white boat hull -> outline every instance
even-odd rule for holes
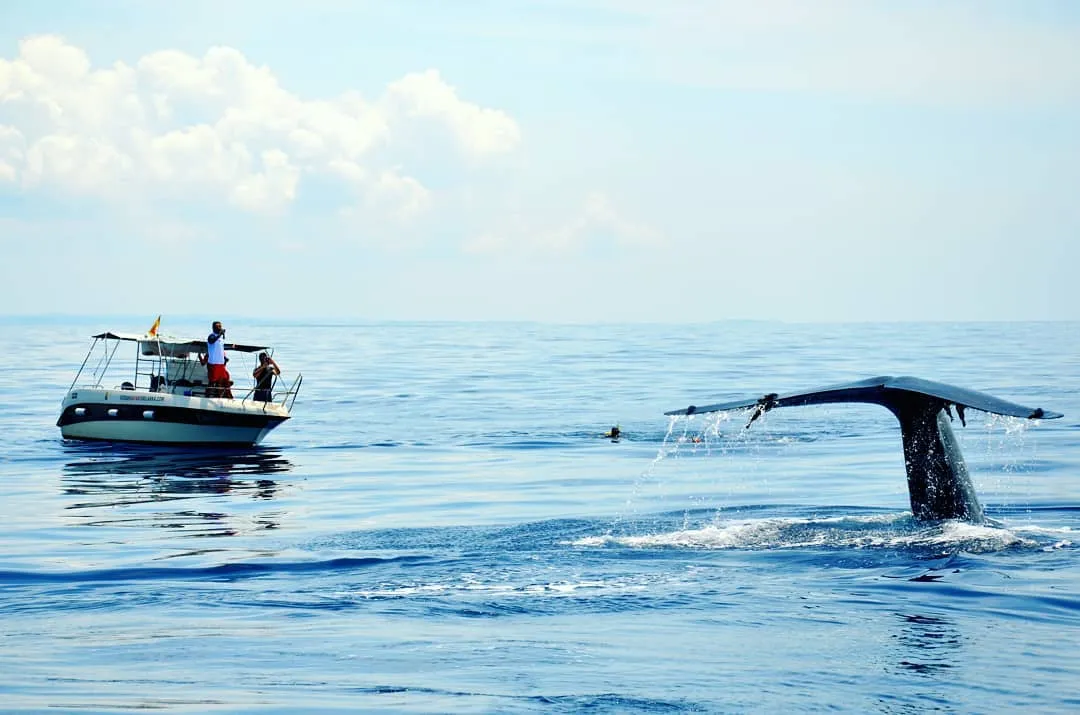
[[[190,425],[171,424],[115,423],[92,422],[65,426],[61,428],[62,438],[69,439],[111,441],[177,445],[192,444],[252,445],[258,444],[273,428],[213,427]]]
[[[110,390],[94,387],[73,389],[65,397],[58,425],[65,439],[97,440],[179,445],[184,444],[257,445],[270,431],[290,417],[288,411],[282,404],[254,401],[203,397],[129,390]]]

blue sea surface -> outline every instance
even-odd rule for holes
[[[0,711],[334,712],[1063,712],[1080,710],[1080,327],[1069,323],[588,325],[367,323],[350,325],[228,323],[230,340],[273,343],[286,380],[305,375],[293,418],[254,450],[176,449],[65,442],[55,425],[61,401],[96,331],[146,329],[117,321],[58,318],[0,324],[0,435]],[[843,405],[775,410],[745,430],[746,413],[666,418],[664,410],[889,374],[921,376],[1064,413],[1064,419],[1032,422],[968,412],[966,427],[954,426],[991,524],[915,523],[910,517],[898,423],[879,406]],[[163,331],[199,336],[203,324],[168,325]],[[625,435],[617,444],[600,436],[617,423]]]

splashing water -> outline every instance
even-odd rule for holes
[[[655,472],[661,463],[670,458],[677,458],[682,451],[689,450],[692,454],[701,450],[708,456],[725,437],[720,428],[724,424],[732,420],[733,412],[717,412],[703,416],[700,429],[694,430],[695,416],[671,416],[662,442],[656,455],[646,468],[635,478],[630,495],[625,502],[624,510],[617,515],[613,528],[622,526],[631,515],[636,515],[637,511],[635,506],[645,485],[650,482],[659,485]],[[748,439],[745,429],[730,433],[733,436],[726,438],[744,442]],[[721,452],[727,451],[721,448]]]
[[[760,433],[753,436],[734,419],[742,413],[729,411],[700,415],[671,415],[662,444],[650,464],[637,476],[625,509],[605,535],[585,537],[568,543],[581,547],[617,546],[635,548],[772,549],[820,548],[891,549],[928,549],[979,553],[1015,549],[1055,549],[1072,547],[1071,533],[1050,535],[1016,526],[1009,528],[995,522],[980,524],[952,521],[929,524],[915,521],[909,512],[862,516],[836,516],[805,518],[722,519],[722,507],[714,510],[711,523],[692,525],[689,511],[684,513],[682,522],[645,534],[628,529],[637,513],[635,504],[647,483],[659,484],[656,471],[662,462],[685,455],[723,455],[751,444],[760,444]],[[985,445],[984,456],[994,462],[998,475],[1021,473],[1033,457],[1025,439],[1032,420],[982,413],[986,416],[980,436]],[[767,431],[765,414],[756,433]],[[736,429],[721,429],[734,423],[739,425]]]
[[[1052,550],[1072,547],[1072,541],[1061,536],[1072,534],[1067,530],[1022,527],[1008,528],[997,525],[950,521],[928,524],[915,521],[909,513],[861,516],[843,516],[812,518],[768,518],[724,520],[717,514],[712,523],[696,527],[643,535],[604,535],[579,538],[567,544],[578,547],[621,547],[639,549],[677,548],[714,550],[719,549],[767,550],[778,549],[876,549],[942,552],[990,553],[1006,550]]]

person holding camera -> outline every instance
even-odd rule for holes
[[[231,390],[232,382],[225,365],[227,361],[225,354],[225,329],[220,321],[213,321],[212,330],[207,339],[207,356],[208,382],[210,389],[207,396],[218,396],[233,399]]]
[[[270,355],[266,352],[259,353],[259,364],[253,371],[253,376],[256,382],[253,399],[259,401],[268,402],[272,402],[272,389],[274,377],[280,375],[280,368]]]

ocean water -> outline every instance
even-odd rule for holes
[[[230,340],[272,342],[286,377],[305,374],[293,417],[256,450],[162,449],[63,442],[55,425],[59,403],[96,331],[146,329],[115,320],[6,320],[0,333],[0,435],[0,711],[112,712],[142,709],[188,712],[1063,712],[1080,709],[1080,325],[1064,323],[800,325],[732,322],[704,325],[380,324],[263,324],[227,321]],[[1064,419],[1031,423],[970,412],[967,428],[955,427],[991,525],[915,523],[910,519],[898,426],[881,407],[850,405],[775,410],[745,430],[745,413],[668,419],[665,410],[882,374],[911,374],[1066,413]],[[201,336],[203,324],[168,324],[164,331]],[[618,444],[600,436],[615,423],[625,432]]]

